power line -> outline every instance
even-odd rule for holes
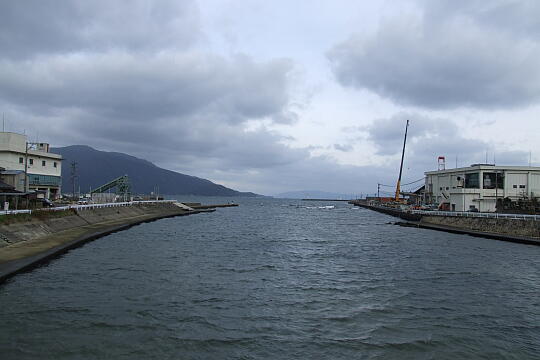
[[[423,177],[415,181],[408,183],[402,185],[406,186],[404,185],[409,185],[425,180],[425,177]]]

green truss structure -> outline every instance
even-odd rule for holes
[[[131,187],[128,175],[124,175],[117,178],[91,191],[91,194],[98,193],[102,193],[106,192],[111,189],[116,188],[116,194],[123,197],[124,201],[128,201],[131,196]]]

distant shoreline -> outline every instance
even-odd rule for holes
[[[303,199],[300,200],[304,201],[332,201],[349,202],[352,200],[350,199],[316,199],[307,198]]]

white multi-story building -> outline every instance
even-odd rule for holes
[[[60,195],[61,187],[61,178],[62,156],[57,154],[49,153],[49,143],[28,143],[25,135],[9,132],[0,132],[0,167],[4,169],[4,173],[9,174],[21,174],[22,170],[23,175],[16,177],[16,183],[13,184],[17,190],[25,191],[40,190],[45,191],[48,198],[54,199]],[[25,167],[27,167],[27,189],[24,189],[24,176]]]
[[[497,166],[486,164],[478,164],[468,167],[425,172],[425,194],[427,203],[440,205],[450,211],[469,211],[475,209],[482,212],[495,212],[497,199],[508,198],[514,201],[525,198],[540,198],[540,167]]]

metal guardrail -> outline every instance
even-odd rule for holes
[[[127,206],[148,204],[155,203],[173,203],[177,200],[147,200],[145,201],[138,201],[124,202],[110,203],[94,204],[74,205],[70,205],[58,207],[46,208],[39,209],[36,211],[63,211],[71,209],[78,210],[87,210],[100,208],[117,207]],[[31,214],[34,210],[0,210],[0,215],[17,214]]]
[[[437,216],[460,217],[482,218],[499,219],[510,219],[531,220],[540,221],[540,215],[511,214],[492,213],[470,212],[460,212],[438,211],[412,210],[408,212],[415,214],[430,216]]]
[[[23,213],[29,214],[33,211],[31,210],[0,210],[0,215],[18,214],[25,214]]]

